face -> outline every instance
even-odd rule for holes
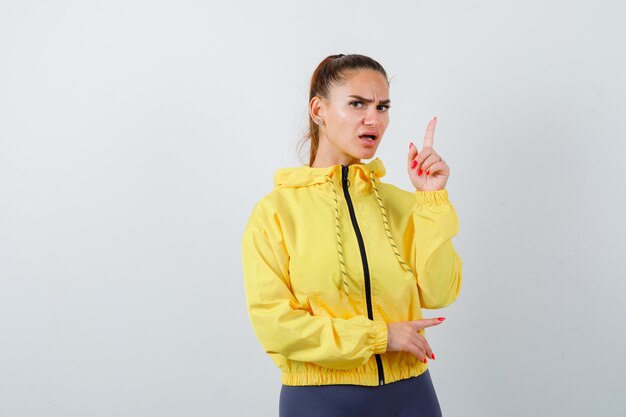
[[[318,116],[322,119],[324,124],[320,125],[320,141],[315,160],[312,166],[328,166],[336,164],[348,165],[361,162],[361,159],[369,159],[374,157],[375,153],[389,122],[389,87],[387,81],[383,75],[377,71],[371,70],[361,70],[349,73],[343,84],[332,86],[328,99],[315,97],[311,100],[310,107],[311,114]],[[367,135],[374,135],[373,140]]]

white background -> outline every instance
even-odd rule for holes
[[[623,416],[623,375],[626,370],[624,241],[626,125],[626,7],[623,1],[447,1],[443,2],[319,1],[314,2],[108,1],[5,1],[0,2],[0,416],[11,416],[277,416],[280,373],[254,336],[245,307],[240,255],[240,237],[253,204],[272,189],[274,169],[302,164],[295,147],[307,124],[308,81],[316,65],[328,55],[358,53],[373,57],[385,67],[391,80],[391,121],[377,154],[388,169],[384,180],[410,190],[405,164],[409,140],[420,146],[428,120],[438,115],[434,146],[452,168],[447,188],[460,218],[460,231],[453,241],[464,262],[464,283],[458,300],[446,309],[423,312],[426,317],[446,316],[448,321],[427,333],[437,359],[429,364],[444,416]]]

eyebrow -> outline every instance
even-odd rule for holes
[[[361,100],[367,103],[373,103],[373,99],[368,99],[358,95],[350,95],[347,97],[353,97]],[[390,100],[388,99],[384,100],[380,100],[379,103],[380,104],[386,104],[390,103]]]

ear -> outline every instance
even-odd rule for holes
[[[323,120],[325,116],[324,111],[324,104],[322,100],[318,96],[314,96],[311,100],[309,106],[309,112],[311,117],[319,117]]]

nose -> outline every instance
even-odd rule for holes
[[[377,121],[371,118],[365,120],[364,124],[369,127],[375,127],[377,125]]]
[[[373,110],[369,110],[365,116],[364,123],[366,126],[370,127],[374,127],[378,125],[380,120],[382,116],[376,108],[375,106],[370,106],[374,109]]]

